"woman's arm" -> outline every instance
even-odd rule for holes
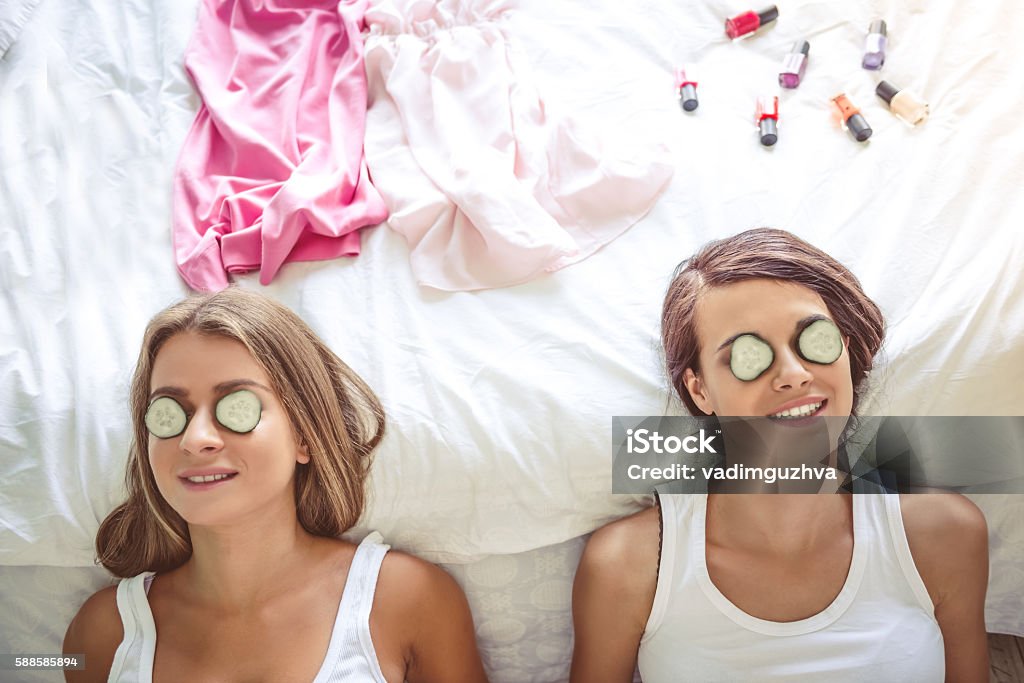
[[[374,642],[396,642],[406,665],[405,680],[409,683],[488,683],[477,647],[471,612],[461,587],[441,568],[404,553],[390,551],[385,558],[381,570],[371,618],[371,631]]]
[[[656,590],[660,539],[658,509],[652,508],[607,525],[595,532],[588,542],[576,573],[573,591],[573,614],[575,637],[570,680],[574,683],[632,683],[639,647],[650,613]]]
[[[107,680],[116,650],[123,637],[123,630],[116,602],[116,586],[110,586],[97,592],[85,602],[68,627],[63,644],[63,654],[85,654],[86,668],[82,670],[66,670],[64,673],[67,683],[103,683]]]
[[[987,636],[984,619],[984,605],[988,579],[988,533],[984,516],[972,502],[959,494],[942,493],[902,495],[901,504],[907,537],[915,563],[935,606],[935,615],[942,633],[945,650],[946,681],[987,683],[990,677]]]

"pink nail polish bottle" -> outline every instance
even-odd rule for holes
[[[782,88],[792,89],[798,87],[803,79],[807,65],[809,53],[809,43],[805,40],[801,40],[796,42],[791,50],[786,56],[783,62],[779,75],[779,83]]]

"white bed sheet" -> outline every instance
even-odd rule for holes
[[[27,24],[40,0],[0,0],[0,58],[18,38],[23,27]]]
[[[560,623],[559,649],[567,651],[568,588],[581,535],[642,505],[639,498],[610,496],[610,416],[661,413],[670,402],[657,355],[658,310],[674,264],[702,243],[758,224],[789,228],[848,264],[886,314],[890,331],[865,412],[924,414],[1024,414],[1024,236],[1019,228],[1024,180],[1023,90],[1006,87],[1024,57],[1024,11],[1011,0],[968,6],[952,2],[781,2],[778,24],[754,39],[728,44],[721,32],[722,18],[747,8],[736,3],[596,2],[560,6],[525,0],[506,26],[532,65],[538,88],[620,147],[653,137],[670,144],[678,166],[673,183],[649,215],[609,246],[578,265],[514,288],[451,294],[416,288],[404,240],[383,226],[368,231],[358,260],[288,265],[272,286],[260,289],[254,276],[239,278],[242,286],[264,291],[296,309],[380,394],[390,417],[389,433],[375,460],[370,508],[355,535],[376,527],[396,546],[449,565],[472,597],[488,587],[472,569],[514,562],[521,585],[473,602],[481,641],[496,681],[560,680],[566,667],[547,662],[541,623]],[[195,2],[42,1],[0,63],[0,563],[12,593],[39,576],[70,576],[61,606],[39,606],[39,621],[53,620],[36,644],[53,651],[72,608],[96,582],[92,545],[99,522],[119,500],[128,442],[127,386],[145,323],[154,312],[187,293],[174,269],[169,230],[170,177],[176,155],[197,104],[180,62],[195,17]],[[978,497],[992,530],[992,572],[988,608],[989,629],[1024,634],[1024,518],[1020,496]],[[875,77],[857,66],[865,27],[876,14],[889,20],[891,49],[883,77],[928,97],[934,114],[920,129],[907,129],[872,95]],[[802,36],[812,44],[806,83],[782,97],[780,143],[769,151],[758,146],[752,123],[754,95],[772,86],[781,55]],[[876,131],[866,146],[854,142],[831,120],[827,99],[843,89]],[[671,71],[684,60],[700,64],[700,108],[691,116],[679,111]],[[524,613],[522,640],[502,621],[506,596],[525,606],[545,575],[554,566],[559,581]],[[20,644],[21,620],[2,617],[4,641]]]

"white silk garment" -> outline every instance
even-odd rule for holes
[[[707,496],[703,494],[659,496],[663,526],[660,567],[654,603],[639,649],[638,665],[644,683],[706,683],[744,681],[799,683],[863,683],[867,682],[942,683],[945,672],[943,640],[929,595],[914,563],[903,525],[898,495],[860,494],[853,496],[854,550],[844,587],[828,607],[807,619],[782,623],[757,618],[736,607],[711,581],[705,555],[705,532]]]
[[[532,84],[529,68],[503,29],[503,19],[515,6],[507,0],[377,0],[366,12],[365,57],[369,95],[365,149],[369,171],[390,212],[389,225],[408,241],[413,272],[419,284],[449,291],[483,289],[517,284],[585,259],[641,219],[666,187],[673,173],[666,146],[634,147],[628,159],[612,159],[571,120],[558,115]]]

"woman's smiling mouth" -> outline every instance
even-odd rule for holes
[[[239,473],[230,471],[220,471],[222,472],[196,473],[187,473],[183,474],[178,477],[187,489],[192,490],[204,490],[212,488],[222,484],[234,478]]]
[[[780,420],[795,420],[815,416],[819,414],[828,403],[827,398],[819,401],[806,403],[779,411],[768,415],[769,419]]]

